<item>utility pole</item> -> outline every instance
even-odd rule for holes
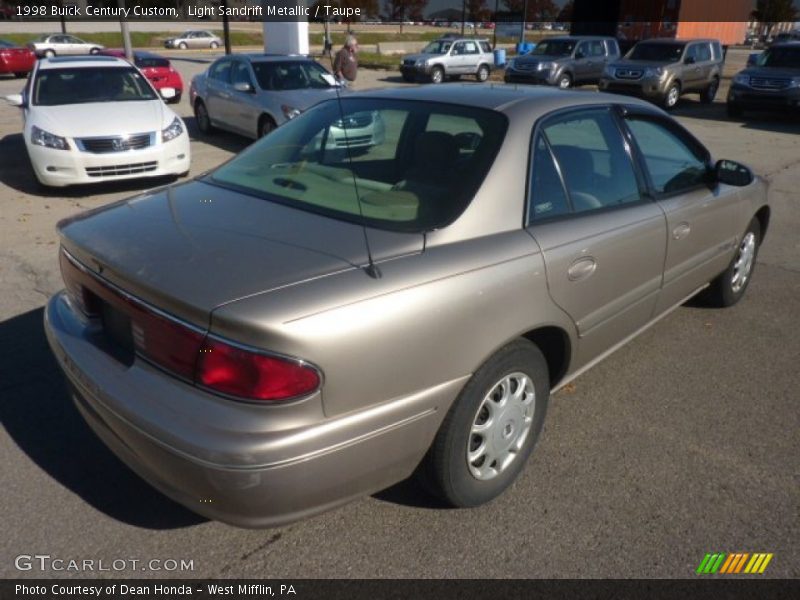
[[[230,34],[229,25],[229,19],[227,13],[227,0],[221,0],[221,6],[223,10],[223,32],[224,38],[225,54],[227,55],[231,54]]]
[[[462,38],[465,34],[465,29],[466,7],[466,0],[462,0],[462,11],[461,32],[461,33]]]
[[[120,19],[120,24],[124,50],[126,59],[133,64],[133,52],[130,35],[129,26],[127,21],[124,17]],[[117,0],[117,4],[119,8],[124,8],[124,0]]]
[[[528,6],[528,0],[525,0],[523,9],[522,20],[520,35],[520,44],[525,43],[526,22]]]

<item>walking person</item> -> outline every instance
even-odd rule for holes
[[[345,40],[343,47],[336,54],[333,64],[334,75],[337,81],[345,86],[355,81],[357,75],[358,63],[357,59],[358,45],[356,38],[352,35],[348,35]]]

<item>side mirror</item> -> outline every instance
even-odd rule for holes
[[[760,53],[751,53],[748,57],[746,65],[748,66],[748,67],[757,65],[758,59]]]
[[[233,86],[236,91],[246,93],[253,93],[254,89],[251,83],[247,82],[236,82]]]
[[[696,60],[695,57],[691,56],[687,56],[684,60],[684,64],[688,65],[693,64],[697,61]]]
[[[751,184],[754,180],[754,176],[751,170],[747,167],[734,161],[728,160],[720,160],[716,164],[714,170],[716,179],[718,182],[738,187],[744,187]]]
[[[22,94],[13,94],[11,95],[7,95],[5,98],[8,103],[13,106],[21,108],[26,108],[27,104]]]
[[[164,87],[159,90],[160,96],[165,100],[169,100],[175,98],[177,94],[176,89],[168,87]]]

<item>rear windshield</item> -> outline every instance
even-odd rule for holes
[[[284,62],[253,62],[252,65],[258,84],[261,89],[272,91],[283,91],[303,89],[323,89],[331,87],[331,82],[324,76],[329,74],[325,69],[315,62],[311,61],[288,61]]]
[[[638,43],[631,51],[627,58],[634,60],[639,60],[659,62],[674,62],[679,60],[685,47],[685,44],[675,43]]]
[[[439,228],[451,222],[464,210],[486,175],[505,136],[508,119],[502,114],[491,110],[437,103],[384,99],[344,98],[325,102],[283,125],[211,174],[209,182],[305,210],[388,230],[420,232]]]
[[[159,57],[136,57],[135,62],[136,66],[140,68],[166,68],[170,66],[170,63],[168,59]]]
[[[757,62],[758,66],[789,68],[800,69],[800,46],[788,46],[786,47],[774,47],[770,48],[760,55]]]
[[[130,101],[153,100],[157,98],[151,87],[138,71],[131,67],[89,67],[87,68],[64,68],[39,70],[33,88],[33,104],[48,106],[113,101]]]
[[[540,42],[533,50],[530,54],[534,55],[557,56],[567,56],[571,54],[575,47],[576,43],[574,40],[550,40],[548,41]]]

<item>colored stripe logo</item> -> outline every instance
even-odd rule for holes
[[[774,556],[772,553],[707,553],[696,570],[696,574],[763,574],[767,566]]]

